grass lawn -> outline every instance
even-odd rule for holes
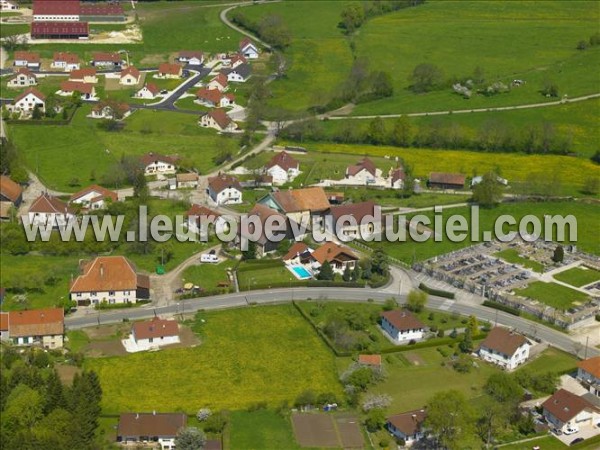
[[[576,304],[582,304],[589,301],[589,296],[580,292],[555,283],[547,283],[540,281],[535,281],[523,289],[515,289],[517,295],[530,298],[556,308],[565,310]]]
[[[72,330],[67,332],[68,342],[66,346],[73,352],[78,352],[84,348],[90,341],[89,337],[84,331],[80,330]]]
[[[594,269],[585,267],[577,267],[552,275],[555,279],[566,283],[576,287],[580,287],[594,282],[600,280],[600,272]]]
[[[2,24],[0,27],[0,38],[4,38],[10,36],[24,34],[28,33],[31,27],[27,24]]]
[[[535,446],[539,446],[540,449],[547,450],[561,450],[571,448],[564,444],[558,439],[552,436],[544,436],[537,439],[515,444],[511,444],[499,447],[499,449],[506,450],[531,450]]]
[[[383,207],[414,208],[421,208],[439,205],[444,205],[467,202],[471,198],[471,194],[457,194],[427,193],[415,194],[408,198],[400,198],[397,191],[393,190],[387,190],[371,189],[363,187],[346,187],[337,189],[332,188],[327,191],[338,192],[343,192],[346,199],[351,199],[354,203],[371,200]]]
[[[552,347],[548,347],[544,352],[532,361],[518,368],[517,370],[528,370],[534,373],[559,372],[571,369],[576,370],[578,360],[575,356]]]
[[[119,132],[106,132],[98,127],[99,121],[86,118],[90,108],[84,105],[75,115],[70,125],[64,126],[41,126],[17,125],[11,126],[8,133],[22,153],[29,168],[38,174],[48,187],[67,192],[79,189],[70,185],[72,179],[77,177],[82,186],[88,184],[92,173],[101,181],[122,155],[140,155],[150,152],[172,155],[176,154],[189,161],[202,173],[215,168],[213,157],[223,150],[230,150],[235,154],[238,150],[238,138],[218,136],[214,131],[197,126],[197,116],[172,112],[141,110],[135,112],[125,120],[125,128]]]
[[[287,449],[291,450],[300,449],[295,439],[291,423],[289,417],[284,417],[271,410],[260,410],[251,412],[243,411],[235,411],[230,414],[230,421],[228,426],[229,436],[225,438],[229,440],[229,449],[244,449],[248,450],[259,449]]]
[[[227,260],[218,264],[203,264],[191,266],[185,269],[181,276],[183,284],[190,282],[201,287],[207,291],[218,290],[218,282],[228,281],[227,269],[233,267],[236,261]]]
[[[541,273],[544,268],[543,264],[539,263],[539,262],[522,257],[516,249],[508,249],[500,251],[494,254],[494,256],[498,257],[510,263],[519,264],[527,268],[529,268],[537,272]]]
[[[191,110],[198,111],[199,114],[203,112],[210,111],[211,108],[195,103],[196,97],[186,97],[179,100],[175,102],[175,106],[180,109],[185,110]]]
[[[282,401],[293,401],[304,390],[311,389],[319,393],[333,392],[341,396],[341,387],[337,381],[334,358],[308,324],[290,304],[282,306],[238,309],[200,314],[194,326],[194,330],[200,333],[202,344],[194,348],[163,350],[159,352],[133,354],[128,356],[86,360],[85,367],[98,372],[103,390],[103,409],[105,413],[118,413],[125,410],[166,412],[181,410],[194,414],[201,407],[216,409],[242,409],[265,400],[269,406],[279,406]]]
[[[282,261],[274,261],[274,264],[265,264],[261,260],[255,261],[241,262],[237,273],[239,286],[240,290],[249,290],[267,287],[271,284],[275,285],[284,283],[288,283],[291,286],[300,283],[304,283],[297,279],[285,266]]]

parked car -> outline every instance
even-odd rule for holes
[[[160,94],[164,95],[168,94],[168,90],[164,89],[160,91]]]
[[[579,431],[578,427],[574,426],[568,426],[566,430],[564,432],[565,435],[569,435],[577,433]]]
[[[578,438],[577,438],[572,441],[570,445],[574,445],[580,442],[584,441],[584,438],[580,438],[582,437]]]

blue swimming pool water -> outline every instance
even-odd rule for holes
[[[293,266],[291,268],[297,276],[298,278],[302,279],[309,278],[311,277],[311,273],[305,268],[301,266]]]

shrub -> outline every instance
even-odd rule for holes
[[[420,283],[419,288],[421,290],[431,295],[447,298],[452,299],[456,298],[454,293],[441,290],[428,287],[428,286],[423,283]]]

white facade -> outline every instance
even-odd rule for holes
[[[208,236],[208,227],[204,226],[198,223],[198,218],[193,216],[188,216],[187,226],[190,231],[200,236],[201,237]],[[226,232],[229,228],[229,224],[223,217],[219,216],[215,218],[214,225],[214,232],[219,233]]]
[[[367,169],[364,168],[357,173],[353,175],[347,175],[347,180],[351,181],[356,184],[372,184],[376,182],[377,178],[381,178],[381,170],[376,168],[376,173],[374,177]]]
[[[100,193],[95,191],[91,191],[76,199],[71,201],[72,203],[76,204],[81,205],[92,210],[103,209],[107,206],[106,202],[106,198]]]
[[[138,292],[134,289],[132,290],[113,291],[93,292],[75,292],[71,293],[71,300],[78,302],[89,301],[92,306],[104,302],[111,304],[136,303],[137,299],[136,296]]]
[[[211,90],[216,89],[222,92],[226,90],[228,86],[224,86],[219,82],[215,79],[213,79],[206,85],[207,89]]]
[[[421,431],[416,432],[416,433],[411,435],[407,435],[397,428],[392,424],[388,422],[386,426],[389,432],[396,438],[401,439],[405,442],[405,446],[410,447],[416,442],[422,439],[425,437],[425,433]]]
[[[69,63],[66,61],[56,60],[52,62],[51,67],[55,69],[61,69],[64,71],[80,70],[80,64],[79,62]]]
[[[237,125],[231,119],[225,127],[221,127],[221,125],[208,113],[203,115],[202,115],[199,122],[202,127],[206,127],[215,129],[219,131],[230,132],[237,130]]]
[[[214,202],[218,205],[237,204],[242,203],[242,192],[234,187],[226,188],[220,192],[216,193],[209,188],[209,195]]]
[[[548,411],[545,407],[543,411],[543,416],[552,427],[561,431],[564,433],[568,428],[577,427],[590,427],[600,419],[600,413],[594,411],[590,409],[585,409],[580,412],[570,420],[566,422],[563,422]]]
[[[253,44],[252,43],[248,43],[242,50],[241,52],[244,57],[248,59],[256,59],[259,57],[259,53],[257,47]]]
[[[7,87],[11,88],[28,87],[37,85],[37,79],[34,75],[30,75],[23,73],[18,73],[7,83]]]
[[[33,16],[33,22],[78,22],[80,17],[79,14],[75,14],[57,15],[58,14],[51,15],[41,14],[37,14]]]
[[[578,368],[577,379],[585,385],[589,390],[593,394],[600,397],[600,378],[589,372],[580,367]]]
[[[283,184],[294,179],[300,173],[299,168],[291,168],[287,171],[278,165],[275,165],[266,170],[267,174],[273,177],[273,184]]]
[[[227,73],[228,82],[246,82],[247,80],[247,78],[245,78],[240,74],[234,71]]]
[[[53,213],[33,212],[29,212],[28,217],[31,224],[35,224],[42,227],[47,226],[54,228],[64,227],[70,220],[76,220],[76,215],[69,213]]]
[[[3,11],[18,10],[19,8],[18,4],[14,1],[2,0],[0,0],[0,10]]]
[[[14,345],[21,346],[36,345],[40,345],[48,349],[55,349],[63,347],[63,334],[59,335],[30,336],[25,336],[13,337],[9,339]]]
[[[490,362],[508,370],[513,370],[520,365],[525,363],[529,357],[530,344],[526,342],[516,350],[513,355],[507,355],[492,349],[489,349],[482,346],[479,351],[479,355],[484,361]]]
[[[131,74],[127,74],[127,75],[121,77],[119,82],[121,85],[132,86],[137,85],[139,81],[139,78],[137,78]]]
[[[171,163],[158,160],[148,164],[145,168],[145,175],[162,174],[174,174],[176,171],[176,166]]]
[[[138,98],[150,99],[154,99],[155,97],[151,90],[148,89],[147,86],[143,86],[139,91],[138,90],[135,96]]]
[[[45,112],[45,101],[39,98],[35,95],[33,93],[29,93],[24,97],[17,101],[14,105],[14,110],[19,111],[26,112],[30,112],[34,110],[35,106],[38,106],[42,112]]]
[[[180,339],[178,335],[159,337],[140,339],[136,339],[134,333],[131,333],[127,339],[122,341],[123,344],[127,352],[132,353],[143,351],[147,351],[160,348],[162,346],[170,345],[180,343]]]
[[[423,328],[406,330],[399,330],[393,325],[384,317],[382,317],[381,326],[386,333],[395,341],[399,343],[407,343],[413,340],[418,341],[423,339],[425,334],[425,330]]]

